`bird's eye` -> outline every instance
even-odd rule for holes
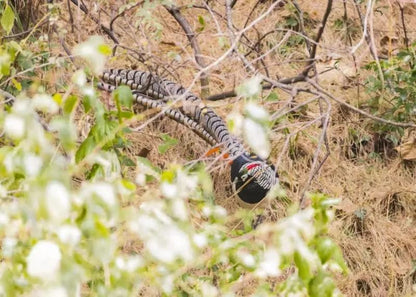
[[[243,182],[247,179],[248,175],[249,174],[243,174],[241,177],[241,179]]]

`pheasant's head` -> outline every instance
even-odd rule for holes
[[[272,187],[278,182],[278,176],[274,166],[269,164],[262,159],[256,156],[241,155],[235,159],[231,165],[231,179],[234,187],[237,192],[239,197],[245,202],[253,204],[261,201]]]

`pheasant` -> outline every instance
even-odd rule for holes
[[[138,104],[148,108],[155,108],[170,118],[190,128],[199,136],[210,144],[222,146],[224,151],[228,153],[232,161],[231,166],[231,180],[234,189],[241,200],[252,204],[260,202],[274,185],[278,183],[278,175],[274,167],[261,158],[254,154],[250,154],[239,140],[230,133],[221,117],[216,114],[212,109],[204,105],[201,99],[178,84],[167,79],[158,77],[152,73],[136,70],[112,69],[105,70],[101,76],[103,82],[99,82],[97,86],[102,89],[110,92],[120,85],[127,85],[132,89],[134,99]],[[181,105],[179,108],[174,108],[175,104],[169,104],[170,100],[174,103],[180,101]]]

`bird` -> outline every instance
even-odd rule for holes
[[[212,145],[220,146],[228,154],[231,161],[231,182],[234,190],[240,199],[245,202],[251,204],[259,203],[266,197],[268,192],[279,182],[278,174],[274,166],[255,154],[248,152],[240,140],[229,132],[222,118],[212,109],[204,104],[200,98],[187,90],[182,86],[165,78],[160,77],[150,72],[138,70],[118,69],[104,70],[100,77],[102,81],[97,84],[98,88],[108,91],[112,91],[119,85],[127,85],[132,89],[134,100],[139,104],[145,107],[158,109],[165,115],[182,124],[189,127],[199,136]],[[181,103],[179,107],[173,107],[172,101]]]

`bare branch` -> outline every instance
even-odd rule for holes
[[[302,73],[305,77],[307,76],[310,69],[311,69],[315,62],[316,53],[317,51],[317,47],[320,41],[327,23],[327,21],[332,10],[332,5],[333,1],[332,0],[328,0],[327,6],[320,26],[316,37],[313,44],[312,43],[310,54],[310,58],[309,62],[305,68],[302,72]]]
[[[404,8],[400,2],[401,1],[397,1],[397,3],[399,7],[400,11],[400,15],[403,28],[404,34],[404,42],[407,49],[409,49],[409,39],[407,33],[406,25],[404,15]]]
[[[137,3],[130,7],[129,7],[121,12],[111,19],[109,26],[109,28],[112,32],[113,30],[113,26],[115,21],[120,17],[124,16],[126,12],[128,12],[130,10],[142,5],[144,2],[145,1],[141,1]]]
[[[80,9],[93,20],[96,24],[100,26],[101,30],[105,33],[118,45],[119,43],[118,39],[115,36],[113,31],[109,28],[105,26],[94,16],[90,14],[89,13],[88,8],[82,3],[77,0],[71,0],[71,2],[77,6]]]
[[[202,68],[206,67],[206,65],[198,43],[196,38],[196,34],[195,34],[186,18],[181,14],[179,8],[175,6],[170,6],[164,5],[165,9],[171,14],[182,28],[183,29],[194,52],[196,63]],[[204,98],[209,95],[209,80],[206,72],[201,72],[200,78],[201,88],[201,97]]]
[[[305,200],[305,196],[306,192],[310,186],[313,179],[317,175],[330,154],[330,150],[327,135],[327,131],[329,124],[331,110],[332,106],[329,100],[321,96],[320,103],[320,108],[322,123],[322,130],[320,138],[316,149],[314,155],[312,165],[308,179],[306,183],[303,188],[300,198],[300,208],[306,208]],[[326,153],[320,162],[318,163],[319,156],[321,151],[322,145],[324,145],[326,149]],[[328,107],[324,113],[321,103],[323,99]]]
[[[375,121],[390,125],[397,126],[397,127],[410,128],[408,127],[416,128],[416,124],[412,123],[402,123],[384,119],[370,114],[345,102],[339,99],[332,95],[321,87],[321,86],[314,81],[310,79],[307,79],[307,82],[311,84],[319,93],[324,95],[334,101],[346,107],[351,110]]]

